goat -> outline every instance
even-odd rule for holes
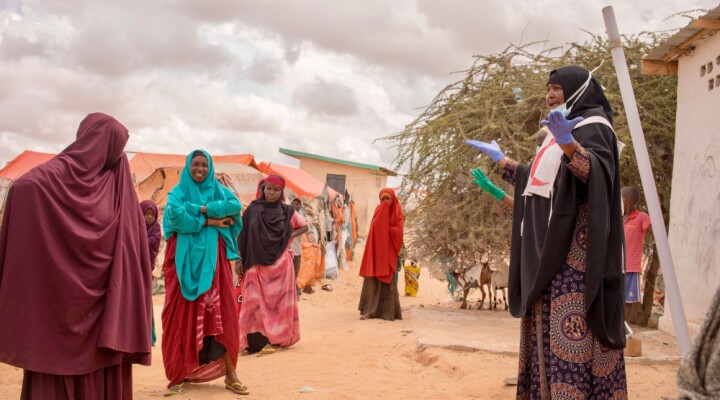
[[[503,300],[505,304],[505,310],[508,310],[507,294],[509,267],[504,261],[499,261],[494,263],[491,269],[492,273],[490,308],[492,309],[496,309],[498,303],[497,290],[501,291],[503,295]]]
[[[463,301],[460,308],[467,309],[467,296],[471,288],[476,287],[480,289],[481,293],[481,301],[480,299],[477,309],[481,310],[487,295],[485,291],[485,285],[488,289],[488,294],[491,294],[491,283],[492,271],[490,268],[488,263],[482,263],[481,266],[473,266],[467,269],[462,266],[453,272],[453,275],[462,286],[463,288]],[[491,304],[492,297],[489,297],[488,300]]]

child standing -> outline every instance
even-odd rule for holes
[[[650,217],[646,213],[636,209],[640,194],[636,188],[628,186],[623,188],[621,192],[624,210],[623,219],[625,242],[626,261],[625,280],[625,319],[628,321],[633,303],[641,302],[639,293],[640,287],[641,260],[643,252],[644,242],[645,236],[651,225]]]
[[[158,213],[158,209],[153,200],[143,200],[140,204],[143,213],[147,231],[149,250],[151,265],[151,271],[154,269],[156,260],[159,250],[161,239],[161,230],[160,225],[157,221]],[[151,335],[153,347],[156,342],[156,336],[154,320],[154,314],[153,312],[152,330]]]

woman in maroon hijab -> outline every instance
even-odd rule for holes
[[[123,151],[129,137],[127,128],[105,113],[89,114],[81,123],[75,141],[58,155],[15,181],[8,194],[0,234],[0,361],[24,369],[21,399],[132,399],[132,363],[150,365],[151,273],[145,225],[132,182],[128,161]]]

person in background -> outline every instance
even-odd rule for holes
[[[242,305],[239,316],[240,326],[239,338],[241,349],[247,349],[249,353],[272,354],[279,349],[291,346],[299,341],[300,337],[299,315],[297,303],[297,287],[293,263],[293,255],[289,247],[291,240],[305,233],[308,229],[306,220],[296,212],[292,206],[284,204],[285,179],[276,175],[270,175],[265,180],[261,197],[254,200],[247,208],[242,217],[244,229],[238,238],[238,243],[241,259],[235,266],[238,276],[242,276]]]
[[[625,320],[628,322],[632,308],[632,304],[640,302],[640,275],[642,271],[642,257],[646,233],[650,230],[651,224],[649,215],[636,209],[638,203],[640,198],[640,192],[634,187],[627,186],[622,189],[622,197],[624,214],[623,217],[623,223],[625,239],[625,256],[626,260],[625,267]]]
[[[157,220],[158,214],[158,210],[157,206],[153,200],[148,199],[141,202],[140,205],[144,218],[147,231],[148,244],[151,267],[151,273],[154,268],[158,254],[161,241],[162,241],[161,228]],[[151,339],[153,347],[156,342],[156,333],[154,321],[154,309],[153,311]]]
[[[546,104],[551,110],[544,122],[552,134],[545,138],[558,146],[543,147],[531,165],[520,165],[505,155],[496,142],[466,141],[472,146],[489,156],[503,168],[503,178],[515,186],[510,263],[508,295],[511,314],[521,319],[521,338],[517,398],[552,398],[557,397],[607,399],[628,397],[623,350],[626,343],[624,322],[622,222],[619,165],[619,143],[612,127],[613,112],[601,86],[588,70],[574,65],[553,70],[547,82]]]
[[[74,142],[53,158],[31,170],[15,181],[9,190],[0,227],[0,361],[24,369],[20,399],[133,399],[132,364],[150,365],[151,339],[151,269],[146,230],[124,149],[129,137],[128,130],[112,116],[93,112],[81,122]]]
[[[290,248],[293,253],[293,263],[295,274],[296,281],[299,273],[302,260],[302,236],[293,238],[291,241]],[[296,198],[291,201],[291,204],[294,209],[300,216],[304,216],[302,209],[302,201],[298,198]],[[297,294],[299,298],[301,294],[301,288],[297,286]]]
[[[241,203],[233,193],[217,181],[211,156],[206,151],[196,150],[188,155],[179,182],[169,193],[163,219],[164,236],[168,239],[163,267],[166,280],[166,294],[162,317],[162,356],[170,394],[185,392],[185,383],[206,382],[224,376],[225,389],[240,395],[246,395],[250,392],[237,376],[236,369],[239,350],[238,343],[238,324],[230,261],[238,258],[236,238],[243,226],[240,219]]]
[[[335,246],[338,268],[344,270],[348,269],[346,261],[345,244],[345,232],[342,226],[346,223],[344,209],[345,206],[339,194],[338,194],[331,203],[331,213],[332,213],[335,231]]]
[[[401,206],[392,189],[384,188],[379,193],[380,203],[375,210],[368,235],[359,273],[364,279],[358,308],[362,319],[377,318],[388,320],[402,319],[401,309],[397,284],[397,271],[400,251],[403,245],[404,217]]]

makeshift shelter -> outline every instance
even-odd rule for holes
[[[220,183],[229,188],[241,201],[245,209],[255,197],[258,183],[264,176],[261,172],[250,166],[219,162],[215,164],[215,174]],[[185,166],[170,166],[166,167],[157,168],[151,175],[136,185],[136,189],[139,199],[151,199],[157,204],[161,215],[167,202],[167,193],[179,182],[180,174]]]
[[[133,176],[134,181],[136,184],[145,180],[159,168],[170,167],[184,167],[187,155],[168,154],[137,152],[130,159],[130,166]],[[247,154],[236,154],[234,155],[212,155],[213,163],[228,163],[249,166],[256,169],[258,168],[253,155]]]
[[[260,171],[268,175],[275,174],[281,176],[285,179],[287,186],[291,188],[299,197],[303,197],[308,199],[322,194],[325,184],[304,171],[296,168],[272,163],[261,162],[257,167]],[[331,198],[335,198],[339,193],[331,188],[328,188]]]
[[[315,282],[321,279],[325,276],[325,258],[326,248],[324,208],[324,200],[319,195],[303,201],[303,212],[309,228],[308,232],[302,236],[302,254],[301,265],[297,280],[297,285],[301,288],[308,286],[313,286]]]
[[[1,217],[8,191],[13,181],[36,166],[41,164],[55,156],[55,154],[39,152],[37,152],[26,150],[5,165],[0,171],[0,220]]]
[[[137,153],[128,152],[128,156],[130,163],[130,167],[138,195],[141,200],[149,198],[159,186],[168,186],[165,194],[158,193],[159,196],[163,196],[177,183],[177,179],[171,184],[165,181],[161,173],[153,178],[154,186],[148,182],[144,187],[144,191],[139,191],[138,184],[148,179],[160,169],[175,167],[182,171],[187,155],[148,153],[141,152]],[[233,178],[227,182],[232,181],[233,189],[246,206],[253,199],[249,197],[250,185],[254,196],[258,180],[263,177],[257,170],[258,166],[255,161],[253,155],[247,154],[236,154],[232,155],[219,155],[213,156],[213,162],[227,164],[223,171],[219,171]],[[0,172],[0,217],[3,209],[8,190],[13,181],[31,169],[53,158],[56,154],[38,152],[26,150],[9,162]],[[252,184],[243,180],[252,178],[256,180]],[[150,185],[154,188],[148,194],[147,189]],[[244,167],[241,170],[232,168],[234,166]],[[172,171],[167,171],[168,175],[172,175]],[[163,198],[163,207],[166,200]]]
[[[397,173],[386,168],[379,166],[335,158],[293,150],[281,148],[278,152],[299,160],[299,169],[322,182],[326,182],[328,186],[341,193],[347,189],[354,199],[359,226],[358,230],[362,237],[368,232],[374,211],[380,200],[378,196],[379,190],[387,186],[387,176],[396,176]],[[331,199],[336,198],[331,192]]]

